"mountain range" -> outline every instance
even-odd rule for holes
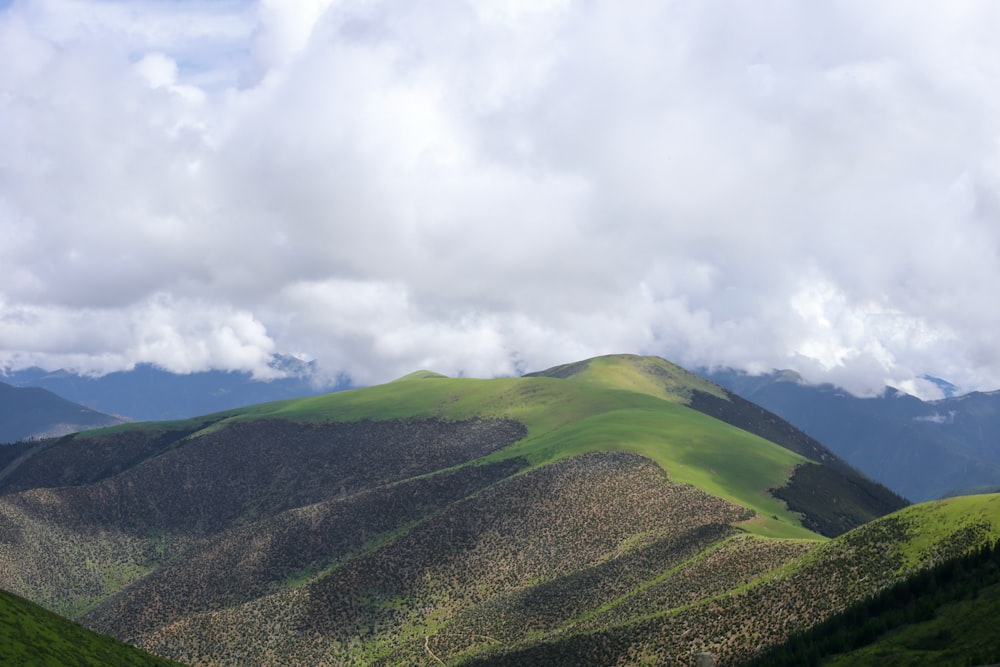
[[[135,421],[147,421],[181,419],[257,403],[310,395],[349,387],[349,379],[340,377],[333,385],[319,379],[312,364],[295,359],[276,355],[270,364],[278,376],[268,380],[261,380],[246,372],[212,370],[185,374],[174,373],[149,364],[140,364],[127,371],[119,371],[97,376],[61,370],[49,371],[37,367],[18,370],[8,370],[1,378],[9,384],[18,387],[34,387],[46,389],[68,400],[101,412],[123,416]]]
[[[701,373],[716,383],[778,415],[819,440],[832,451],[862,471],[905,497],[917,502],[952,495],[1000,490],[1000,392],[977,392],[928,401],[888,388],[878,397],[858,397],[830,384],[809,385],[792,371],[777,371],[769,374],[751,375],[730,369],[718,369]]]
[[[890,388],[875,397],[859,397],[832,385],[808,385],[792,370],[756,375],[725,368],[698,372],[737,395],[774,413],[820,441],[841,458],[902,496],[918,502],[950,495],[1000,491],[1000,392],[956,394],[956,388],[944,380],[929,377],[948,398],[928,402]],[[71,372],[34,369],[7,372],[4,378],[21,388],[35,387],[36,394],[11,392],[12,387],[0,388],[0,442],[57,435],[110,423],[117,419],[146,421],[184,418],[258,403],[350,388],[350,379],[342,376],[334,386],[321,382],[313,364],[276,354],[270,365],[283,376],[265,382],[247,373],[212,371],[178,375],[147,364],[96,378]],[[80,405],[57,405],[60,399],[37,391],[43,387]],[[726,408],[733,398],[719,405]]]
[[[99,412],[67,400],[45,389],[33,387],[19,388],[0,382],[0,443],[13,443],[22,439],[55,437],[78,431],[123,423],[124,419]]]
[[[562,366],[520,378],[453,380],[424,370],[384,385],[251,406],[185,420],[123,425],[19,446],[19,455],[0,468],[0,586],[101,632],[167,658],[198,665],[689,664],[706,651],[723,664],[737,664],[928,568],[982,547],[1000,538],[1000,496],[961,497],[912,507],[773,414],[659,358],[615,355]]]

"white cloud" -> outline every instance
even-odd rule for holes
[[[510,374],[606,352],[658,353],[685,364],[727,364],[756,369],[795,366],[809,379],[834,380],[857,391],[877,391],[887,382],[920,390],[923,373],[947,378],[966,389],[1000,387],[995,291],[1000,279],[1000,94],[996,86],[1000,48],[989,31],[1000,11],[987,1],[938,4],[778,1],[747,7],[718,2],[384,2],[369,0],[270,2],[22,0],[0,10],[0,260],[0,365],[68,365],[100,372],[146,360],[182,371],[205,367],[266,369],[271,352],[305,353],[332,375],[344,370],[363,383],[386,380],[419,367],[466,375]]]
[[[953,422],[956,411],[950,411],[945,414],[937,413],[930,415],[914,417],[914,421],[928,422],[936,424],[944,424]]]
[[[5,359],[7,365],[17,367],[35,365],[78,368],[83,371],[98,374],[131,367],[137,362],[152,361],[169,370],[180,373],[187,373],[211,367],[254,370],[259,377],[271,377],[267,364],[275,348],[263,325],[251,313],[194,299],[181,299],[157,292],[128,308],[92,308],[18,305],[0,302],[0,338],[10,346]]]
[[[148,53],[133,66],[152,88],[172,87],[176,82],[178,69],[177,64],[171,58],[161,53]]]
[[[334,0],[260,0],[258,7],[258,28],[253,49],[261,67],[267,69],[283,66],[306,47],[316,23]]]

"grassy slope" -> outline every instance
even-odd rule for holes
[[[664,484],[663,470],[646,458],[619,452],[569,457],[506,479],[447,508],[391,541],[323,573],[303,590],[287,590],[237,607],[190,616],[143,639],[143,645],[184,660],[200,654],[221,655],[225,650],[209,644],[219,638],[259,659],[264,648],[280,638],[300,660],[340,664],[349,654],[360,664],[422,665],[428,635],[435,653],[450,664],[501,642],[505,650],[515,650],[523,641],[579,630],[590,632],[626,623],[645,613],[689,605],[694,596],[741,587],[749,576],[775,567],[818,542],[768,539],[741,534],[730,526],[747,514],[745,509],[686,485]],[[684,646],[665,646],[660,637],[637,638],[637,643],[666,658],[684,656]],[[256,620],[268,619],[266,633]],[[175,646],[184,646],[184,653],[168,652]]]
[[[746,526],[751,531],[762,535],[799,538],[818,536],[800,526],[799,518],[766,491],[784,484],[795,467],[806,459],[772,443],[683,406],[676,394],[659,389],[659,397],[642,375],[609,362],[604,367],[575,381],[538,377],[483,380],[475,379],[452,379],[419,372],[387,384],[362,389],[265,404],[204,418],[209,431],[223,427],[228,421],[271,417],[302,421],[354,421],[364,419],[393,419],[427,415],[457,420],[479,415],[511,417],[527,425],[529,437],[491,458],[523,456],[536,465],[543,465],[564,457],[592,451],[620,450],[638,452],[658,462],[674,481],[688,483],[757,511],[761,516]],[[140,428],[126,425],[117,429]]]
[[[687,656],[704,649],[715,654],[722,664],[739,664],[766,646],[782,641],[791,633],[802,631],[937,563],[966,554],[1000,537],[1000,496],[978,496],[915,506],[879,519],[817,546],[784,566],[764,572],[745,585],[729,588],[714,596],[702,596],[686,607],[673,607],[637,620],[597,627],[590,633],[570,633],[526,644],[506,652],[483,652],[467,664],[489,666],[532,664],[612,664],[623,651],[668,642],[693,641],[687,647]],[[997,585],[991,579],[976,598],[941,608],[935,620],[892,633],[877,644],[842,657],[834,665],[984,664],[975,661],[985,648],[997,647],[998,617]],[[664,664],[657,659],[638,658],[634,664]],[[772,664],[803,666],[811,662],[801,661]],[[791,544],[785,540],[767,540],[770,545]],[[724,572],[727,568],[715,566],[712,571]],[[772,665],[766,659],[753,665]],[[895,661],[881,661],[894,655]]]
[[[179,663],[156,657],[106,636],[95,633],[77,624],[56,615],[24,599],[0,590],[0,664],[28,667],[99,667],[132,666],[167,667]]]
[[[893,582],[905,579],[909,574],[948,559],[961,555],[985,542],[1000,539],[1000,494],[987,496],[963,496],[910,506],[890,515],[875,520],[818,547],[796,567],[809,568],[816,562],[828,560],[832,554],[864,553],[866,549],[878,550],[882,580],[868,582],[872,594]]]
[[[923,586],[915,593],[904,592],[869,607],[859,607],[846,617],[831,619],[830,624],[864,634],[861,623],[877,628],[892,616],[916,615],[920,619],[891,629],[878,637],[876,631],[864,646],[818,661],[822,655],[811,655],[808,663],[839,667],[862,665],[920,665],[963,666],[1000,662],[1000,556],[994,555],[991,561],[962,569],[947,568],[948,575],[937,574],[933,584]],[[882,570],[870,564],[856,572],[856,580],[877,582],[877,590],[887,590],[890,584],[907,580],[908,575],[934,565],[944,566],[1000,539],[1000,494],[988,496],[959,497],[915,505],[861,527],[818,548],[785,570],[792,577],[806,575],[836,558],[837,553],[873,545],[884,553]],[[766,658],[748,663],[756,666],[808,664],[799,639],[798,655],[781,655],[781,648],[775,648]],[[829,629],[806,639],[817,647],[829,634]],[[859,595],[859,602],[869,595]]]
[[[919,526],[920,530],[914,534],[914,538],[906,542],[900,552],[903,558],[903,569],[910,569],[922,562],[924,556],[942,548],[941,542],[959,539],[963,534],[985,530],[991,539],[1000,538],[1000,494],[980,496],[960,496],[909,507],[894,515],[912,526]],[[949,557],[946,553],[940,558]]]
[[[546,377],[570,379],[574,382],[605,388],[615,388],[645,394],[673,402],[686,403],[694,391],[700,391],[725,399],[726,395],[722,388],[707,380],[661,358],[621,354],[605,356],[552,368],[542,372],[529,374],[525,377]]]

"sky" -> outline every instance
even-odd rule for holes
[[[508,376],[607,353],[654,354],[688,366],[730,366],[754,372],[791,367],[813,382],[833,382],[863,395],[889,384],[930,399],[936,394],[924,375],[946,378],[965,391],[1000,387],[1000,2],[621,0],[173,0],[0,0],[0,370],[37,366],[100,374],[148,362],[172,371],[245,370],[267,379],[275,353],[313,361],[324,377],[348,376],[358,385],[382,382],[422,368],[454,376]]]

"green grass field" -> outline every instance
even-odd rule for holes
[[[914,539],[904,543],[902,551],[904,562],[903,569],[909,569],[919,562],[921,555],[927,552],[931,547],[952,535],[959,534],[963,530],[974,530],[977,525],[983,527],[990,539],[1000,538],[1000,494],[993,495],[961,496],[913,506],[900,511],[896,516],[921,527],[919,534]]]

